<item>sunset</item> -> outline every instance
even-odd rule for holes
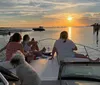
[[[100,0],[0,0],[0,85],[100,85]]]
[[[73,21],[69,24],[72,26],[86,26],[96,22],[100,22],[99,18],[97,17],[100,17],[100,10],[99,12],[100,1],[98,0],[56,0],[58,1],[50,0],[0,0],[0,26],[4,26],[19,27],[34,27],[42,25],[48,27],[52,25],[53,26],[60,26],[58,25],[64,26],[68,26],[69,22],[67,21]],[[62,22],[63,20],[63,24]],[[72,17],[69,17],[70,16]]]
[[[72,21],[73,18],[70,16],[66,19],[69,21]]]

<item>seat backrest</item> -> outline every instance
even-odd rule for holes
[[[5,68],[1,66],[0,67],[0,71],[3,75],[8,81],[18,81],[19,79],[14,73]]]

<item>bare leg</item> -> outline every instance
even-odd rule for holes
[[[88,58],[88,57],[82,54],[75,53],[75,57],[80,58]]]
[[[99,63],[100,59],[98,58],[95,60],[93,60],[89,58],[87,58],[91,61],[98,61]]]
[[[26,61],[29,63],[33,60],[34,60],[35,55],[34,54],[30,52],[31,53],[29,53],[24,57],[26,57]]]
[[[38,56],[42,56],[42,52],[43,53],[46,51],[45,46],[42,50],[38,51],[32,51],[34,55]]]
[[[75,53],[75,57],[78,58],[86,58],[90,60],[88,61],[100,61],[100,59],[98,58],[95,60],[93,60],[86,55]]]
[[[43,53],[47,50],[46,49],[45,47],[39,52]]]

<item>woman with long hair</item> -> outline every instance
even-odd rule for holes
[[[19,50],[20,51],[25,55],[26,55],[23,48],[22,44],[20,42],[22,38],[20,34],[18,33],[14,33],[11,38],[11,41],[7,43],[9,44],[6,45],[6,60],[8,61],[13,57],[11,56]]]
[[[32,40],[30,42],[30,38],[28,34],[25,34],[23,37],[22,46],[23,44],[24,51],[28,53],[30,55],[26,55],[31,57],[27,57],[27,61],[29,61],[29,63],[32,59],[36,59],[37,56],[42,56],[42,53],[45,52],[46,49],[44,48],[41,50],[40,51],[37,44],[38,43]],[[34,48],[34,49],[33,50],[33,48]]]
[[[64,60],[64,58],[69,57],[83,58],[86,58],[90,60],[91,61],[99,61],[99,58],[98,58],[95,60],[90,59],[87,55],[80,54],[73,51],[77,50],[77,46],[75,44],[72,40],[68,39],[68,35],[67,31],[62,31],[60,34],[60,38],[57,40],[56,41],[53,48],[52,52],[52,56],[51,59],[53,59],[55,52],[59,58],[59,60]]]

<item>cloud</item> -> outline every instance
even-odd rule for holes
[[[73,14],[69,13],[64,13],[54,14],[48,15],[44,15],[44,18],[49,19],[53,19],[50,21],[57,20],[63,21],[67,22],[68,15],[69,16],[73,17],[73,22],[77,22],[82,23],[79,25],[88,25],[92,24],[96,22],[100,23],[100,13],[88,12],[84,13],[71,13]]]
[[[39,19],[38,24],[40,20],[41,22],[41,19],[46,21],[46,20],[50,21],[55,20],[60,20],[64,19],[69,15],[73,16],[74,18],[83,21],[81,22],[85,22],[85,20],[90,21],[88,22],[96,21],[96,19],[99,20],[99,18],[98,18],[100,14],[99,13],[100,4],[100,0],[0,0],[0,19],[3,21],[4,18],[4,21],[13,20],[19,20],[17,19],[21,20],[21,19],[26,21],[26,20],[30,21],[34,20],[34,21]]]
[[[56,0],[58,1],[50,0],[2,0],[4,1],[0,1],[0,11],[6,12],[10,11],[8,12],[18,12],[20,14],[19,12],[23,12],[24,10],[25,14],[26,12],[37,12],[39,15],[39,13],[43,13],[43,12],[47,13],[51,12],[50,13],[63,11],[73,9],[77,8],[76,9],[80,6],[84,6],[84,9],[87,5],[88,7],[90,6],[94,6],[97,2],[94,3],[92,0],[91,2],[88,0],[87,1],[85,0],[81,1],[83,0],[78,1],[80,0],[74,0],[76,1],[72,0],[68,1],[70,0]],[[78,10],[82,10],[82,8],[83,7],[80,7],[81,9]],[[27,14],[29,15],[28,13]]]

